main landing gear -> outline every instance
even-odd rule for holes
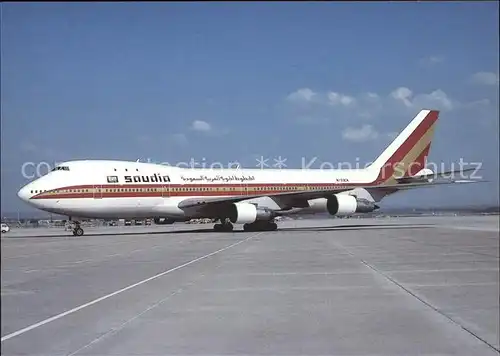
[[[227,219],[221,219],[222,223],[218,223],[214,225],[214,231],[219,232],[229,232],[233,231],[233,226],[229,219],[225,218]]]
[[[256,222],[249,224],[244,224],[243,229],[248,232],[255,231],[273,231],[277,230],[277,224],[273,221],[256,221]]]
[[[248,224],[243,224],[243,230],[247,232],[266,231],[273,231],[277,230],[277,224],[273,221],[258,221]],[[233,226],[229,219],[221,219],[222,223],[218,223],[214,225],[214,231],[219,232],[233,232]]]

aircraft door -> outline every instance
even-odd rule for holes
[[[164,183],[161,188],[162,192],[162,196],[163,198],[167,198],[171,196],[170,188],[170,184],[168,183]]]
[[[96,199],[101,199],[103,196],[103,189],[102,185],[94,185],[93,188],[93,198]]]
[[[246,182],[242,182],[241,185],[241,195],[246,196],[247,196],[251,193],[249,191],[248,184]]]

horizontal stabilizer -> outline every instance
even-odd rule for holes
[[[467,169],[458,170],[452,171],[441,172],[439,173],[435,172],[427,174],[420,174],[413,176],[408,176],[396,178],[397,183],[407,183],[414,182],[423,181],[440,178],[445,178],[452,179],[458,176],[459,177],[467,180],[464,174],[470,172],[479,170],[476,168],[469,168]],[[455,182],[459,182],[456,179]],[[474,180],[474,182],[476,181],[478,180]]]

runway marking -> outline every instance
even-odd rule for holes
[[[195,263],[222,252],[236,246],[264,233],[263,231],[250,236],[238,242],[229,245],[211,253],[200,257],[168,270],[131,285],[109,294],[84,304],[59,314],[34,324],[2,337],[1,342],[8,340],[16,336],[20,335],[68,315],[107,299],[131,289],[148,282]]]
[[[420,287],[424,288],[429,287],[452,287],[473,286],[497,286],[500,284],[497,282],[472,282],[470,283],[434,283],[428,284],[408,283],[404,283],[405,286],[414,287]]]
[[[266,272],[244,273],[219,273],[218,275],[223,277],[240,276],[272,277],[287,276],[329,276],[351,274],[371,274],[372,272],[365,270],[344,270],[346,271],[338,270],[340,271],[318,272]],[[465,269],[430,269],[408,270],[388,270],[383,272],[391,274],[394,273],[419,273],[452,272],[499,272],[498,268],[484,268],[470,269],[463,268]]]
[[[181,293],[195,284],[199,280],[205,277],[205,274],[201,274],[201,276],[199,276],[190,282],[168,295],[164,298],[147,307],[146,309],[125,321],[117,327],[112,328],[100,336],[96,338],[87,344],[73,352],[66,356],[73,356],[99,342],[105,338],[115,334],[119,332],[132,322],[136,320],[147,313],[151,310],[166,302],[171,298]],[[220,264],[216,269],[220,267]]]
[[[429,308],[436,312],[474,337],[495,351],[500,352],[500,349],[496,346],[492,344],[467,327],[463,325],[452,317],[443,311],[439,309],[430,302],[424,298],[418,295],[413,291],[409,288],[408,284],[399,282],[383,271],[377,268],[363,259],[356,255],[347,248],[338,244],[334,244],[339,250],[343,250],[375,273],[381,276]]]
[[[445,272],[497,272],[500,270],[497,268],[479,268],[475,269],[471,268],[458,268],[456,269],[428,269],[406,270],[387,270],[383,272],[387,273],[391,273],[389,274],[396,273],[432,273],[436,272],[438,273]]]

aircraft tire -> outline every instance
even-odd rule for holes
[[[273,222],[259,222],[255,223],[249,224],[244,224],[243,228],[245,232],[260,231],[273,231],[277,230],[277,224]]]
[[[84,234],[84,230],[81,228],[79,227],[74,230],[74,235],[77,236],[82,236]]]
[[[232,232],[233,230],[233,225],[231,224],[222,224],[218,223],[214,225],[214,231],[219,232]]]

